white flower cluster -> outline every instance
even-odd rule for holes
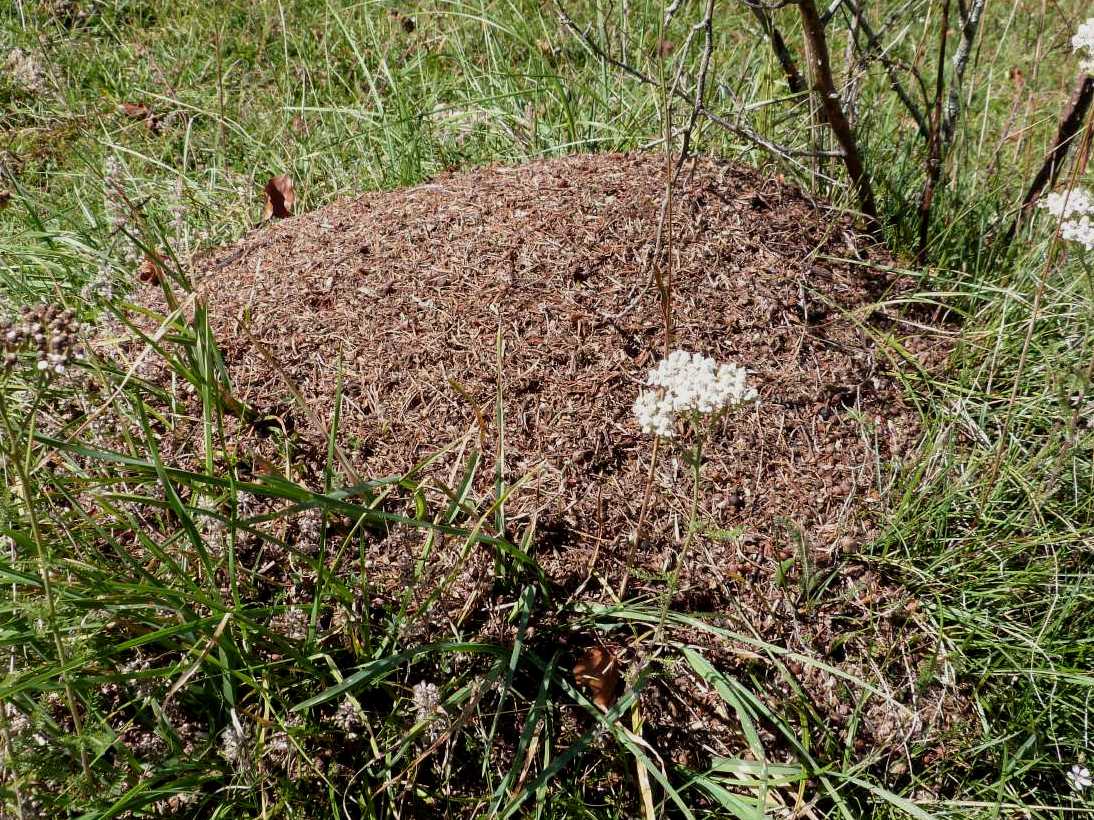
[[[1061,238],[1078,243],[1088,250],[1094,249],[1094,199],[1089,192],[1081,188],[1076,188],[1068,192],[1058,193],[1054,192],[1047,195],[1040,206],[1061,220],[1060,229]]]
[[[427,725],[425,737],[429,743],[435,742],[440,736],[441,728],[438,724],[437,719],[444,711],[440,704],[440,692],[438,687],[431,682],[421,681],[413,687],[413,699],[416,715],[416,721]]]
[[[1070,786],[1076,791],[1082,791],[1094,785],[1094,778],[1092,778],[1090,770],[1084,766],[1077,764],[1072,766],[1066,775]]]
[[[694,413],[710,414],[753,400],[757,397],[756,390],[747,386],[745,369],[732,363],[719,364],[709,357],[684,351],[673,351],[648,376],[647,383],[651,388],[640,393],[633,408],[641,429],[645,432],[668,438],[673,436],[677,419],[680,415]]]
[[[1080,69],[1086,73],[1094,73],[1094,17],[1088,19],[1080,25],[1071,41],[1075,52],[1085,52],[1080,63]]]

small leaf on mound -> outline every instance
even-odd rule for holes
[[[616,700],[619,680],[618,662],[614,655],[603,648],[594,646],[588,649],[573,668],[575,682],[586,685],[592,693],[594,703],[604,711],[608,711]]]
[[[145,105],[133,103],[121,103],[118,107],[118,112],[130,119],[144,121],[149,130],[156,134],[161,132],[163,125],[161,118]]]
[[[143,104],[125,103],[121,103],[118,111],[130,119],[141,120],[151,117],[151,112],[149,108]]]
[[[263,210],[262,221],[268,221],[271,217],[282,218],[291,217],[295,199],[294,187],[292,177],[286,174],[271,178],[265,187],[266,203]]]

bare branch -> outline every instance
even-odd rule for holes
[[[776,2],[766,3],[761,0],[743,0],[745,4],[755,8],[758,8],[769,11],[775,11],[791,5],[796,5],[800,0],[779,0]]]
[[[787,79],[788,86],[793,94],[802,94],[808,89],[782,36],[772,19],[766,8],[744,0],[743,1],[753,14],[770,42],[774,53],[780,64]]]
[[[931,111],[926,180],[921,194],[919,206],[919,236],[916,261],[921,264],[925,261],[928,241],[930,216],[934,192],[941,174],[943,153],[943,148],[941,135],[946,56],[949,26],[950,0],[944,0],[940,25],[939,41],[934,102]]]
[[[885,56],[879,36],[873,30],[855,0],[844,0],[844,4],[849,7],[867,40],[866,53],[876,52],[887,74],[891,87],[916,123],[920,134],[925,139],[929,139],[929,129],[926,117],[908,93],[896,72],[896,65]],[[917,77],[921,85],[923,81]]]
[[[963,79],[978,31],[982,12],[987,0],[974,0],[966,13],[962,11],[962,37],[954,56],[954,72],[951,82],[951,86],[946,106],[942,129],[943,143],[947,145],[952,141],[956,127],[957,118],[960,112]]]
[[[665,10],[664,25],[667,26],[672,20],[685,1],[686,0],[672,0],[672,2],[667,6]]]
[[[1052,147],[1046,156],[1023,201],[1018,214],[1004,238],[1004,244],[1009,244],[1015,235],[1022,220],[1046,189],[1055,184],[1071,146],[1081,129],[1094,101],[1094,75],[1084,74],[1078,78],[1075,88],[1067,106],[1062,114],[1057,134]]]
[[[854,134],[842,108],[831,71],[828,49],[824,29],[813,0],[801,0],[798,4],[804,31],[812,58],[815,62],[813,79],[814,91],[824,108],[827,120],[843,152],[843,160],[849,176],[858,196],[860,208],[867,219],[869,230],[876,237],[880,237],[880,222],[871,184],[866,174]]]
[[[826,26],[844,3],[844,0],[834,0],[831,4],[821,16],[822,23]]]
[[[794,157],[827,156],[843,156],[843,151],[814,152],[788,148],[771,141],[743,123],[732,121],[707,109],[705,104],[700,108],[699,115],[716,124],[725,130],[801,168],[801,163],[796,161]],[[582,30],[561,6],[556,3],[556,7],[562,21],[583,43],[596,56],[642,83],[654,86],[658,85],[657,81],[630,65],[612,56],[596,43],[586,31]],[[689,102],[693,102],[680,88],[673,90],[673,96]]]
[[[695,85],[693,107],[686,127],[683,134],[680,152],[674,176],[678,174],[689,152],[692,132],[703,109],[707,78],[713,52],[713,16],[715,0],[707,0],[704,17],[693,29],[693,33],[700,30],[703,32],[704,40],[703,50],[698,75]]]

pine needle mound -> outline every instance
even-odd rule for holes
[[[239,400],[261,412],[293,417],[293,429],[324,453],[323,435],[294,404],[290,381],[321,419],[330,421],[338,379],[344,387],[338,439],[362,477],[402,474],[448,445],[454,450],[431,468],[439,480],[451,479],[470,450],[482,450],[484,487],[491,485],[502,439],[505,482],[526,481],[506,503],[507,518],[515,530],[535,519],[541,535],[536,557],[560,584],[574,583],[593,570],[617,579],[637,520],[649,472],[651,439],[638,431],[631,407],[647,373],[663,353],[663,310],[653,274],[662,200],[663,160],[657,156],[600,154],[449,173],[412,189],[370,194],[255,231],[237,245],[207,258],[196,271]],[[925,348],[876,303],[890,285],[884,269],[892,261],[867,245],[842,215],[757,172],[703,158],[686,167],[676,188],[672,227],[673,346],[744,365],[760,392],[761,403],[722,422],[706,446],[702,495],[703,531],[739,534],[739,538],[703,538],[686,572],[708,597],[721,598],[752,573],[769,571],[772,559],[804,542],[816,566],[856,547],[873,532],[870,503],[894,456],[902,456],[916,437],[916,416],[889,374],[898,362],[877,336],[899,335],[907,349]],[[637,564],[653,573],[663,570],[686,513],[691,484],[676,449],[663,450]]]
[[[848,704],[864,694],[847,680],[870,681],[887,696],[870,700],[854,740],[855,753],[891,755],[911,741],[930,742],[962,721],[963,701],[951,684],[917,688],[915,670],[935,670],[942,650],[917,624],[915,598],[855,555],[881,531],[886,493],[918,440],[917,382],[944,359],[949,346],[923,315],[909,318],[908,284],[891,275],[893,260],[858,234],[844,215],[761,173],[701,158],[686,166],[673,192],[671,289],[673,346],[745,366],[761,400],[718,420],[704,447],[696,533],[682,565],[679,558],[690,520],[692,485],[682,440],[664,441],[651,473],[652,439],[638,430],[634,400],[664,351],[662,300],[653,272],[660,246],[663,161],[659,156],[603,154],[449,173],[407,190],[373,193],[265,227],[195,263],[194,281],[227,366],[234,403],[249,408],[224,431],[239,466],[283,474],[320,492],[330,465],[327,433],[337,414],[335,485],[409,473],[438,511],[462,496],[465,521],[495,533],[498,476],[506,490],[502,536],[527,546],[563,606],[534,626],[544,634],[566,634],[565,602],[610,602],[629,571],[628,596],[657,602],[672,582],[672,610],[714,613],[716,624],[821,662],[794,672],[827,727],[850,731]],[[354,612],[400,610],[406,641],[462,633],[510,643],[514,629],[491,549],[440,535],[425,557],[421,531],[372,532],[330,569],[359,597]],[[269,521],[290,554],[245,541],[236,546],[237,565],[255,568],[251,596],[306,607],[315,572],[293,554],[317,555],[320,521],[306,515]],[[682,759],[702,758],[674,706],[681,697],[705,714],[710,693],[685,676],[642,695],[649,735]],[[176,416],[161,444],[168,462],[202,469],[201,406]],[[755,648],[698,632],[684,636],[725,669],[753,668]],[[719,754],[739,753],[740,732],[730,720],[707,737]],[[761,672],[791,705],[799,693],[770,665]],[[415,515],[410,498],[393,493],[385,502],[391,511]],[[650,506],[628,571],[632,544],[647,491]],[[250,497],[240,515],[277,513]],[[339,632],[343,620],[323,614],[319,627]],[[623,665],[639,663],[621,644],[614,649]]]

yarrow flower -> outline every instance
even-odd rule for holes
[[[1080,25],[1071,41],[1075,52],[1086,52],[1080,63],[1080,69],[1086,73],[1094,73],[1094,16]]]
[[[437,724],[436,719],[443,711],[440,705],[440,692],[438,687],[431,682],[421,681],[413,687],[413,701],[415,709],[415,717],[417,722],[427,724],[426,736],[429,742],[434,742],[440,735],[440,728]]]
[[[757,399],[757,391],[747,386],[745,369],[733,363],[717,363],[714,359],[698,354],[679,350],[671,353],[654,369],[650,372],[646,383],[652,388],[639,393],[633,409],[642,431],[670,439],[674,434],[676,421],[682,415],[698,413],[708,415]]]
[[[1076,188],[1068,192],[1057,193],[1053,192],[1048,194],[1041,203],[1041,207],[1060,220],[1060,238],[1078,243],[1088,250],[1094,249],[1094,198],[1086,189]],[[1091,19],[1092,29],[1091,33],[1094,37],[1094,18]]]
[[[1084,766],[1077,764],[1072,766],[1066,775],[1070,786],[1076,791],[1082,791],[1094,785],[1094,778],[1092,778],[1090,770]]]

